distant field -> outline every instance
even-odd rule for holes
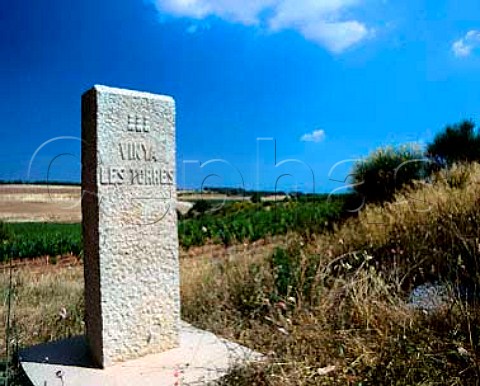
[[[31,221],[40,222],[53,222],[76,223],[81,222],[81,210],[80,199],[81,191],[79,186],[59,186],[55,185],[51,186],[39,185],[0,185],[0,220],[11,222],[27,222]]]
[[[48,186],[44,185],[9,184],[0,184],[0,221],[15,222],[45,222],[68,223],[76,223],[81,222],[81,189],[79,186],[57,185]],[[223,200],[225,196],[217,194],[187,194],[183,199],[183,195],[179,195],[179,199],[186,201],[194,201],[199,199],[210,200]],[[189,202],[179,202],[177,208],[181,213],[185,213],[190,209],[192,204]],[[228,197],[227,201],[243,199],[240,197]]]
[[[250,200],[249,196],[238,195],[228,196],[223,194],[213,193],[179,193],[178,198],[184,201],[193,201],[204,200],[211,201],[209,200],[216,201],[239,201]]]

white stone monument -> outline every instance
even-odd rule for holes
[[[33,385],[106,386],[207,384],[225,375],[235,366],[243,365],[247,362],[261,360],[261,355],[239,345],[222,339],[180,321],[179,274],[175,171],[175,108],[173,98],[146,93],[100,86],[96,86],[82,96],[82,206],[84,247],[86,336],[37,346],[20,352],[20,364]]]
[[[180,314],[177,222],[176,216],[175,153],[175,108],[173,98],[146,93],[97,86],[84,94],[82,101],[82,191],[83,197],[82,208],[84,243],[86,332],[93,356],[99,365],[103,367],[118,362],[164,351],[178,346]]]

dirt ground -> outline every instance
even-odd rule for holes
[[[81,205],[80,201],[81,191],[79,186],[55,186],[33,185],[0,185],[0,221],[18,222],[33,221],[60,222],[72,223],[81,221]]]

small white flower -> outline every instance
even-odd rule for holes
[[[468,351],[464,348],[462,347],[458,347],[457,349],[460,355],[465,357],[469,356],[469,355]]]
[[[347,270],[351,270],[353,268],[352,265],[347,262],[343,264],[344,268]]]
[[[331,366],[324,367],[322,368],[318,368],[317,371],[319,375],[325,375],[333,371],[335,371],[336,367],[336,366],[331,365]]]
[[[62,307],[59,313],[60,318],[63,320],[65,320],[66,319],[68,315],[67,311],[65,307]]]

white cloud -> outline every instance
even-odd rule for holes
[[[472,51],[479,47],[480,47],[480,31],[475,30],[471,30],[462,38],[454,42],[452,46],[452,50],[456,57],[467,57],[471,55]]]
[[[373,31],[369,31],[365,25],[356,21],[345,21],[347,22],[324,23],[320,22],[307,24],[301,28],[301,32],[305,37],[322,45],[334,53],[340,53],[357,43],[365,39]]]
[[[211,16],[215,16],[231,22],[235,22],[247,25],[264,25],[273,32],[289,29],[295,30],[307,39],[312,41],[324,47],[334,53],[340,53],[373,35],[373,30],[363,23],[353,18],[345,18],[345,13],[355,6],[360,6],[364,0],[231,0],[154,0],[160,12],[178,17],[185,17],[199,20]]]
[[[304,134],[300,139],[301,141],[306,142],[311,142],[318,143],[324,140],[326,135],[324,130],[318,129],[320,130],[315,130],[311,133]]]
[[[156,0],[157,7],[162,12],[181,17],[188,17],[198,19],[202,19],[209,16],[216,16],[229,21],[238,22],[248,25],[253,24],[257,24],[259,20],[259,15],[265,10],[277,3],[277,0]]]

